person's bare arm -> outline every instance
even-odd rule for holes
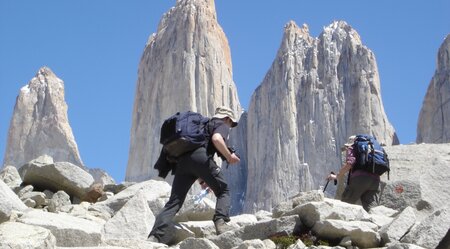
[[[237,163],[240,161],[239,157],[229,151],[227,146],[221,134],[219,133],[214,133],[211,139],[215,147],[226,159],[228,163],[233,164]]]
[[[343,177],[352,167],[352,165],[348,163],[347,163],[343,165],[339,171],[337,175],[336,174],[332,174],[328,175],[327,180],[333,180]]]

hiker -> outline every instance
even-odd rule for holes
[[[343,179],[345,174],[349,172],[349,179],[346,187],[342,195],[342,201],[353,204],[356,204],[358,200],[360,200],[364,209],[368,212],[370,208],[377,206],[379,201],[380,183],[380,175],[361,169],[356,169],[357,159],[356,151],[354,147],[356,136],[354,135],[348,138],[348,142],[344,146],[346,153],[346,157],[345,161],[337,175],[335,174],[329,174],[326,180],[332,180]]]
[[[190,152],[185,153],[178,158],[170,198],[160,213],[156,218],[153,228],[148,237],[147,241],[169,244],[173,234],[168,232],[174,225],[172,219],[181,208],[188,192],[197,179],[203,189],[210,188],[217,198],[215,213],[213,219],[217,235],[232,229],[232,227],[226,223],[231,220],[229,216],[230,202],[230,197],[229,188],[220,167],[216,163],[213,158],[214,154],[217,153],[223,157],[230,164],[238,163],[240,159],[235,153],[231,153],[226,144],[228,139],[231,128],[236,127],[238,123],[232,110],[226,107],[218,107],[215,111],[214,115],[207,124],[206,129],[209,136],[209,140],[206,146],[202,146]]]

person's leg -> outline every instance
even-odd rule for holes
[[[356,204],[363,194],[368,188],[367,183],[367,177],[363,176],[357,176],[351,178],[350,183],[351,184],[347,185],[342,195],[342,201],[345,202],[352,204]]]
[[[168,244],[172,238],[173,234],[168,233],[168,229],[174,225],[172,219],[180,209],[192,184],[195,182],[196,178],[189,175],[183,174],[182,170],[177,170],[173,181],[171,193],[169,200],[165,205],[161,212],[157,216],[153,227],[151,233],[150,231],[149,237],[152,236],[156,237],[160,243]]]
[[[225,181],[223,173],[221,172],[221,168],[217,166],[213,159],[206,156],[206,152],[203,148],[199,149],[192,154],[193,160],[199,162],[196,166],[192,171],[197,177],[203,179],[206,183],[211,189],[214,193],[217,198],[215,214],[213,220],[214,221],[221,219],[225,221],[230,221],[229,214],[230,204],[231,202],[228,184]]]
[[[370,182],[370,186],[368,190],[361,196],[361,200],[363,208],[367,211],[376,206],[378,206],[379,202],[380,182],[380,181],[373,179],[366,180]]]

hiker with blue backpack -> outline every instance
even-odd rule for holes
[[[232,229],[227,223],[229,221],[230,197],[229,188],[220,167],[216,163],[213,157],[216,153],[230,164],[234,164],[240,161],[239,157],[227,146],[230,130],[238,124],[233,111],[226,107],[218,107],[210,120],[200,114],[193,112],[178,113],[167,119],[162,125],[160,142],[163,146],[160,157],[154,167],[159,171],[160,176],[165,177],[171,169],[174,176],[170,198],[156,218],[153,228],[148,237],[147,241],[170,244],[173,235],[170,231],[174,225],[172,220],[181,207],[191,186],[198,180],[203,189],[209,188],[217,198],[215,212],[213,219],[217,235]]]
[[[343,179],[344,175],[348,173],[347,185],[342,195],[342,201],[353,204],[356,204],[359,199],[363,207],[367,211],[373,207],[377,206],[379,202],[380,184],[380,175],[386,172],[389,172],[389,162],[387,154],[375,138],[369,135],[353,135],[348,138],[348,142],[345,144],[344,149],[346,152],[346,156],[345,161],[338,174],[329,174],[326,180],[332,180]]]

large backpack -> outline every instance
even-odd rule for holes
[[[379,175],[381,175],[388,171],[388,176],[390,169],[388,155],[378,142],[373,136],[367,135],[357,135],[353,145],[354,151],[355,156],[356,154],[356,163],[352,169],[360,169]]]
[[[200,114],[195,112],[188,111],[186,112],[178,112],[164,121],[161,128],[160,137],[160,142],[163,146],[164,151],[170,158],[176,158],[190,151],[192,151],[206,144],[208,135],[205,131],[205,128],[210,118],[205,117]]]

